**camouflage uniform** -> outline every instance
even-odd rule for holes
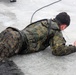
[[[31,24],[27,26],[27,27],[20,31],[20,30],[10,27],[9,27],[2,32],[1,31],[0,38],[0,57],[2,58],[9,57],[16,54],[23,54],[35,52],[42,50],[43,50],[47,47],[49,46],[52,47],[52,52],[55,56],[56,55],[60,56],[69,54],[75,52],[76,47],[74,46],[66,46],[65,43],[66,43],[65,39],[64,39],[62,34],[57,23],[52,20],[43,19],[43,20],[38,21]]]
[[[37,51],[43,50],[49,46],[52,48],[52,52],[55,56],[56,55],[60,56],[69,54],[73,52],[75,52],[76,47],[74,46],[66,46],[65,44],[66,42],[62,34],[60,29],[59,28],[58,24],[52,20],[51,20],[43,19],[45,20],[41,20],[33,23],[29,25],[24,29],[22,30],[23,34],[24,32],[27,38],[27,43],[26,41],[27,45],[27,46],[26,50],[22,51],[22,53],[36,52]],[[50,31],[49,29],[50,27]]]

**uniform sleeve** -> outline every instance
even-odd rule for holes
[[[76,51],[76,47],[71,45],[69,46],[65,45],[66,43],[65,39],[63,37],[62,33],[60,31],[56,31],[54,36],[52,40],[50,40],[50,45],[52,48],[52,54],[58,56],[60,56],[67,55]]]

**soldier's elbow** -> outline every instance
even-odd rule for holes
[[[53,51],[52,50],[52,54],[56,56],[59,56],[59,54]]]
[[[56,56],[63,56],[66,55],[62,52],[58,52],[52,51],[52,54]]]

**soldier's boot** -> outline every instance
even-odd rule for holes
[[[13,61],[9,60],[2,60],[4,61],[0,61],[0,75],[25,75],[23,73],[17,66]]]
[[[16,0],[10,0],[10,2],[16,2]]]

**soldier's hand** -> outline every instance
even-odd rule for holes
[[[73,46],[76,46],[76,40],[73,44]]]

